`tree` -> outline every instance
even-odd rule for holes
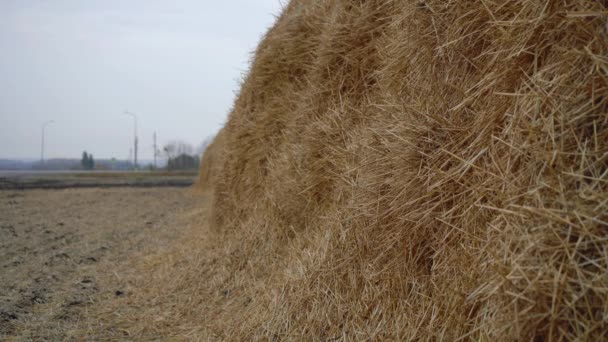
[[[87,170],[89,161],[88,163],[89,158],[87,153],[85,150],[82,154],[81,163],[83,169]]]
[[[186,154],[182,154],[178,156],[170,159],[169,158],[167,167],[169,171],[176,170],[194,170],[198,169],[200,161],[199,157]]]
[[[95,163],[94,158],[92,154],[89,154],[88,163],[88,170],[94,170],[95,166]]]
[[[182,141],[174,140],[163,146],[164,153],[167,158],[167,166],[168,170],[184,170],[197,169],[200,161],[198,156],[195,154],[194,149],[191,145]]]
[[[171,141],[162,148],[167,158],[170,159],[175,158],[182,154],[191,155],[193,154],[193,149],[192,145],[182,141],[176,140]]]
[[[84,170],[93,170],[95,166],[95,164],[94,159],[92,154],[88,154],[85,150],[82,155],[81,161],[81,165]]]

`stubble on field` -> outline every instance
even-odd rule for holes
[[[169,188],[121,189],[74,189],[60,190],[0,191],[0,301],[0,339],[15,337],[22,339],[70,339],[82,326],[89,310],[101,300],[111,297],[129,297],[133,289],[129,286],[128,265],[133,259],[161,250],[169,246],[187,225],[185,213],[195,210],[196,200],[190,190]]]

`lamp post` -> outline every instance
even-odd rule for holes
[[[44,164],[44,158],[45,140],[45,130],[47,126],[55,122],[53,121],[55,120],[51,120],[46,122],[42,125],[41,144],[41,166],[45,165]]]
[[[137,128],[137,116],[133,113],[126,111],[123,114],[132,116],[134,120],[134,168],[137,169],[138,167],[138,159],[137,161],[138,147]]]

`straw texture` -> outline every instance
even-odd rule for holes
[[[608,7],[606,1],[374,0],[292,0],[259,46],[227,124],[203,160],[200,186],[212,195],[211,219],[198,230],[206,238],[181,246],[186,250],[196,249],[199,254],[163,277],[173,284],[156,293],[160,307],[177,317],[166,328],[181,336],[217,337],[221,339],[314,340],[599,340],[608,333]]]

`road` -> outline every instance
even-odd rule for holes
[[[0,171],[0,190],[56,189],[77,188],[101,188],[124,187],[187,187],[192,185],[195,181],[197,176],[196,172],[190,172],[136,171],[134,172],[114,171],[9,171]]]
[[[115,175],[128,174],[129,172],[136,173],[147,173],[151,174],[151,171],[138,171],[134,172],[130,171],[112,171],[114,170],[107,171],[103,170],[95,171],[71,170],[50,170],[46,171],[40,170],[0,170],[0,178],[27,177],[43,177],[55,175],[94,175],[98,174],[107,175],[117,174]]]

